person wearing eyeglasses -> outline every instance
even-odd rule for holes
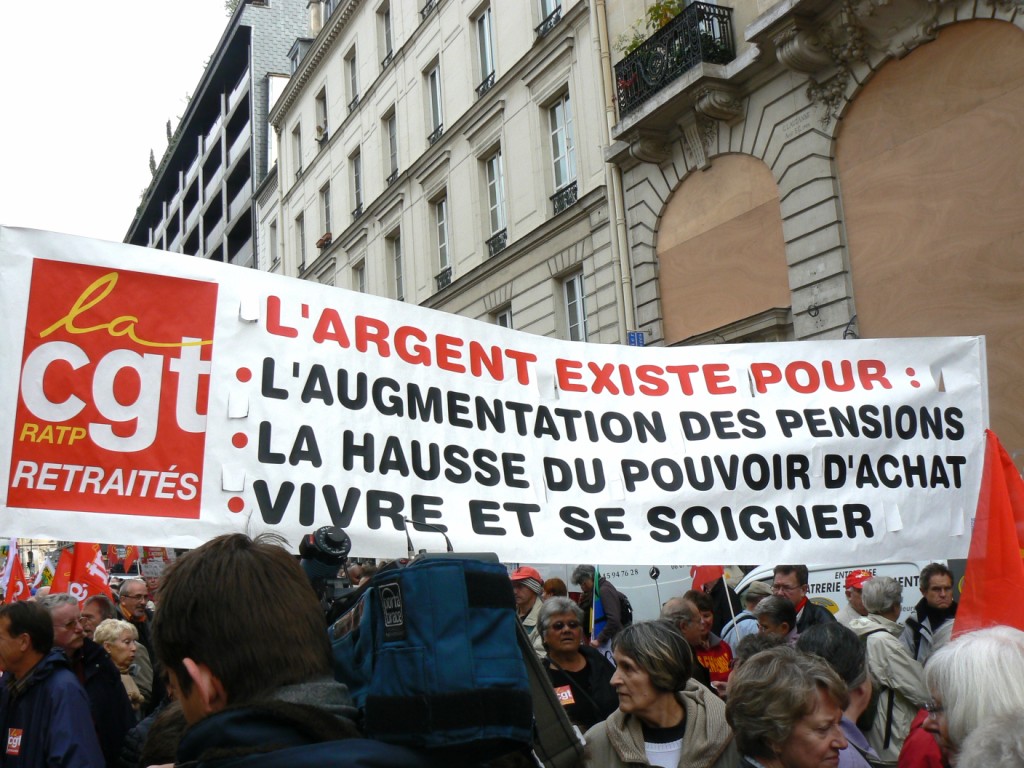
[[[137,682],[147,699],[143,706],[143,715],[148,715],[161,703],[166,695],[166,690],[160,674],[156,671],[153,661],[155,654],[150,634],[153,613],[148,609],[149,591],[145,581],[137,578],[124,580],[119,591],[119,603],[120,617],[133,625],[138,633],[136,663],[138,667]]]
[[[801,633],[812,625],[836,621],[832,613],[825,608],[810,601],[807,596],[809,575],[807,565],[776,565],[773,573],[772,594],[787,598],[793,603],[797,613],[797,634]]]
[[[559,700],[563,705],[569,719],[583,731],[602,721],[618,708],[618,698],[610,682],[615,669],[600,651],[583,642],[583,610],[568,597],[552,597],[543,603],[538,620],[540,632],[547,655],[542,662]]]
[[[71,669],[85,689],[89,702],[92,719],[102,752],[108,765],[116,765],[125,736],[136,723],[135,715],[120,677],[120,673],[102,646],[85,637],[81,621],[81,615],[77,598],[67,593],[52,593],[36,602],[50,613],[53,625],[53,645],[63,650],[68,659]]]

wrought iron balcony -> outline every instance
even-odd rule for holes
[[[420,11],[421,21],[425,21],[430,14],[439,4],[439,0],[428,0]]]
[[[489,257],[492,257],[504,250],[507,245],[507,229],[502,229],[486,241]]]
[[[535,29],[538,39],[546,36],[559,22],[561,18],[561,5],[554,9]]]
[[[481,97],[492,88],[495,82],[495,72],[492,70],[476,88],[477,97]]]
[[[437,274],[435,278],[436,280],[437,290],[441,290],[450,285],[452,277],[452,268],[450,266],[444,268],[441,272]]]
[[[399,170],[397,168],[392,171],[390,175],[386,178],[386,182],[387,186],[390,186],[396,182],[398,178],[399,174]]]
[[[576,181],[572,181],[558,190],[550,198],[553,204],[554,215],[557,215],[576,203],[577,199],[578,189]]]
[[[616,64],[615,68],[620,118],[641,106],[649,98],[701,62],[724,64],[735,59],[735,47],[730,8],[695,1]]]
[[[427,138],[429,146],[435,143],[440,139],[443,134],[444,129],[443,124],[439,124],[434,130]]]
[[[387,68],[389,64],[393,61],[394,57],[394,52],[391,50],[389,50],[384,58],[381,62],[381,69],[383,70]]]
[[[358,107],[360,100],[359,94],[356,94],[353,98],[348,104],[348,113],[350,114]]]
[[[353,220],[358,219],[362,215],[363,211],[363,206],[360,202],[352,212],[352,216]]]

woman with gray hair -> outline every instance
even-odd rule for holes
[[[615,669],[602,653],[583,642],[583,612],[575,602],[566,597],[552,597],[543,603],[538,620],[539,635],[547,652],[542,664],[569,719],[584,731],[603,720],[618,707],[618,699],[610,681]]]
[[[732,732],[725,720],[725,706],[711,690],[690,679],[694,662],[688,643],[670,621],[658,620],[637,623],[625,628],[612,642],[617,667],[611,680],[619,699],[618,710],[586,732],[586,768],[623,768],[627,766],[660,766],[664,768],[732,768],[738,759]]]
[[[930,698],[924,679],[923,669],[899,639],[904,628],[897,622],[901,612],[902,587],[895,579],[885,576],[877,576],[865,582],[862,588],[862,601],[869,615],[852,620],[849,626],[866,644],[868,665],[877,693],[877,704],[875,716],[867,733],[868,740],[882,763],[895,765],[916,713]]]
[[[781,646],[756,654],[732,674],[725,714],[734,732],[742,758],[741,765],[755,768],[837,768],[840,751],[848,744],[839,724],[848,699],[846,685],[829,665],[816,656],[802,654],[788,646]]]
[[[934,735],[947,762],[952,762],[968,736],[982,725],[1000,716],[1024,712],[1024,631],[1006,626],[997,626],[967,633],[943,646],[929,657],[925,674],[933,701],[928,705],[929,716],[923,726]]]

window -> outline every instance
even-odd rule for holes
[[[485,161],[489,212],[489,219],[490,231],[492,236],[506,228],[504,183],[502,155],[500,149]]]
[[[325,24],[333,13],[338,4],[338,0],[325,0],[324,7],[323,16],[323,20]]]
[[[268,246],[270,262],[270,268],[272,268],[279,262],[278,237],[278,225],[276,219],[270,223],[268,231]]]
[[[391,11],[389,3],[386,3],[377,10],[378,26],[378,38],[382,69],[387,67],[391,62],[393,58],[393,36]]]
[[[433,204],[436,229],[437,241],[438,265],[440,270],[443,271],[450,268],[447,215],[447,198],[443,197]]]
[[[351,114],[359,102],[358,67],[356,55],[356,49],[354,45],[344,59],[345,79],[347,86],[348,110]]]
[[[296,179],[300,178],[303,172],[302,159],[302,147],[301,124],[297,124],[292,131],[292,158],[295,169],[295,175]]]
[[[551,140],[555,189],[560,189],[574,180],[576,176],[575,153],[573,135],[573,119],[569,95],[565,94],[562,98],[549,109],[549,125]]]
[[[386,166],[388,170],[387,183],[389,186],[397,180],[399,173],[398,150],[397,121],[396,115],[393,108],[388,116],[384,119],[387,138],[387,149],[388,155],[386,159]]]
[[[330,182],[320,190],[320,208],[322,231],[324,234],[332,232],[331,215],[331,205]]]
[[[354,208],[352,212],[353,218],[357,218],[362,214],[363,206],[362,184],[361,153],[357,150],[354,154],[350,156],[350,173],[352,189],[352,199],[354,203]]]
[[[395,298],[400,301],[404,301],[404,275],[402,259],[402,247],[400,234],[397,233],[388,238],[388,247],[390,254],[392,279],[395,290]]]
[[[315,130],[317,141],[322,145],[328,138],[328,123],[327,100],[326,87],[319,92],[315,98],[316,124]]]
[[[563,289],[568,336],[571,341],[587,341],[586,314],[584,302],[583,279],[582,273],[577,273],[563,280]]]
[[[476,22],[480,85],[477,88],[477,94],[481,96],[494,85],[495,71],[492,26],[492,12],[490,6],[481,13]]]
[[[352,287],[353,289],[362,293],[366,293],[366,276],[365,261],[360,261],[352,268]]]
[[[540,0],[540,10],[541,24],[534,30],[540,39],[545,36],[559,23],[561,16],[561,5],[560,0]]]
[[[297,257],[299,268],[302,269],[306,266],[305,249],[305,233],[304,214],[300,213],[295,219],[295,237]]]
[[[443,132],[443,115],[440,68],[436,65],[426,75],[428,96],[429,123],[432,131],[428,138],[428,143],[433,144],[439,139]]]
[[[494,321],[496,325],[509,329],[513,328],[512,313],[511,307],[507,307],[494,313]]]

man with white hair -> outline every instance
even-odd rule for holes
[[[895,765],[915,714],[930,700],[921,665],[913,658],[899,639],[903,628],[897,621],[901,611],[902,587],[894,578],[877,575],[863,584],[862,599],[869,615],[852,620],[850,627],[866,644],[869,669],[879,689],[876,715],[867,737],[882,763]]]

